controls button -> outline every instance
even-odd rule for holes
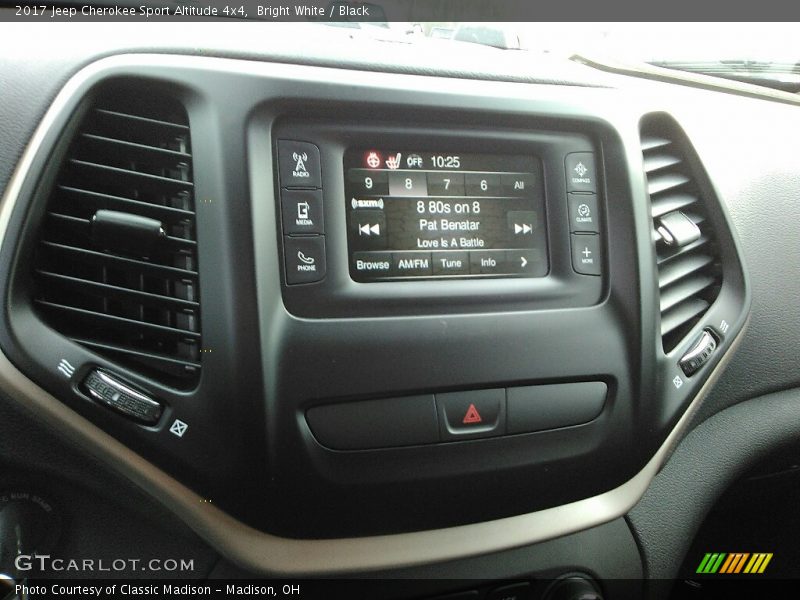
[[[489,591],[485,596],[485,600],[530,600],[532,597],[532,589],[530,583],[526,582],[519,583],[502,586]]]
[[[435,443],[439,441],[436,409],[433,394],[417,396],[327,405],[312,408],[307,411],[306,418],[312,433],[323,446],[338,450],[350,450],[395,447]]]
[[[470,261],[468,252],[433,252],[432,257],[433,275],[455,275],[468,274],[470,271]]]
[[[588,232],[599,233],[599,220],[597,196],[586,194],[576,195],[570,194],[568,200],[570,227],[570,232]]]
[[[320,155],[318,147],[311,143],[287,140],[278,140],[278,147],[279,169],[281,187],[294,187],[317,188],[321,187]]]
[[[428,194],[434,196],[463,196],[465,193],[465,179],[463,173],[437,173],[427,173],[428,190]]]
[[[386,227],[386,217],[384,211],[374,210],[355,210],[350,212],[350,221],[351,239],[356,247],[362,249],[381,249],[386,248],[387,244]]]
[[[393,260],[394,274],[398,276],[423,276],[432,274],[432,266],[431,253],[411,251],[412,252],[393,253]]]
[[[713,335],[706,329],[693,344],[689,351],[680,359],[680,365],[682,369],[687,376],[691,376],[701,368],[709,359],[716,349],[717,342]]]
[[[353,254],[353,267],[354,271],[365,276],[376,277],[383,277],[387,276],[391,273],[392,265],[392,254],[389,252],[357,252]]]
[[[538,218],[536,211],[509,211],[507,214],[507,222],[509,229],[514,236],[515,240],[521,243],[534,240],[534,232],[537,228]]]
[[[541,251],[538,249],[522,249],[518,250],[510,250],[506,252],[506,272],[510,274],[526,274],[530,276],[543,276],[547,274],[548,267],[547,263],[543,260]]]
[[[324,236],[302,237],[292,237],[284,236],[284,247],[287,284],[299,284],[316,282],[321,280],[325,277],[326,271],[325,242]]]
[[[588,192],[597,193],[596,169],[594,154],[590,152],[580,152],[567,155],[565,162],[568,192]]]
[[[600,236],[592,234],[572,234],[572,259],[573,269],[578,273],[588,275],[601,275],[600,239]]]
[[[319,234],[324,233],[322,195],[322,190],[281,190],[281,197],[284,234]]]
[[[505,390],[501,389],[481,390],[436,394],[436,403],[439,416],[439,429],[442,440],[476,438],[503,435],[505,431]]]
[[[348,174],[348,179],[351,184],[351,190],[358,195],[385,195],[389,193],[388,174],[386,171],[377,171],[366,169],[349,169]]]
[[[517,434],[557,428],[586,423],[594,419],[601,413],[606,400],[607,386],[602,382],[582,382],[576,383],[513,387],[506,390],[507,398],[508,434]]]
[[[532,174],[501,174],[501,192],[503,196],[516,197],[530,197],[534,195],[534,179]]]
[[[389,195],[394,196],[406,197],[409,196],[427,196],[427,181],[425,172],[411,172],[406,171],[402,172],[389,172]]]
[[[499,251],[476,251],[470,252],[470,269],[472,274],[502,274],[506,273],[506,252],[501,250]]]
[[[465,173],[465,190],[467,196],[502,196],[502,191],[500,175],[496,174],[470,173]]]
[[[92,398],[128,417],[146,424],[155,424],[159,419],[162,413],[162,406],[159,402],[137,390],[108,373],[99,369],[93,369],[83,382],[83,388]]]

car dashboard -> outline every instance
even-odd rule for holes
[[[554,57],[529,58],[486,47],[418,62],[428,49],[393,43],[334,44],[324,26],[298,28],[304,47],[289,33],[267,36],[222,25],[215,42],[198,49],[204,26],[194,24],[159,46],[116,24],[100,37],[79,41],[61,56],[49,55],[20,28],[0,62],[4,101],[0,107],[0,255],[4,308],[0,322],[0,451],[9,490],[35,490],[60,506],[63,550],[114,553],[137,537],[132,531],[109,537],[81,508],[138,519],[154,529],[149,544],[195,550],[210,577],[379,577],[417,581],[384,597],[419,598],[460,591],[467,597],[559,597],[552,580],[575,593],[657,595],[661,590],[641,582],[672,579],[710,505],[744,472],[797,437],[796,374],[790,366],[798,348],[795,211],[799,177],[790,132],[800,121],[795,104],[672,80],[645,79]]]

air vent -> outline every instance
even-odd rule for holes
[[[646,180],[653,222],[653,236],[656,247],[660,300],[662,342],[666,353],[675,348],[708,309],[718,294],[721,281],[721,275],[715,237],[707,217],[707,198],[703,197],[689,161],[690,147],[675,124],[665,118],[657,117],[644,121],[641,131],[641,140]]]
[[[171,98],[140,87],[100,94],[87,111],[64,158],[46,208],[35,262],[34,281],[34,302],[45,322],[77,343],[127,367],[181,388],[193,385],[199,377],[201,339],[196,230],[189,123],[184,106]]]

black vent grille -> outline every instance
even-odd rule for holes
[[[76,342],[125,366],[180,387],[192,386],[199,378],[201,349],[200,312],[191,147],[187,114],[182,104],[168,97],[152,93],[143,100],[141,88],[99,95],[86,114],[65,157],[48,202],[35,262],[33,301],[48,324]],[[92,235],[92,218],[99,209],[152,218],[161,223],[164,234],[155,245],[112,249]]]
[[[721,272],[715,238],[707,214],[702,195],[687,159],[687,142],[678,135],[675,127],[660,118],[644,123],[641,133],[641,140],[646,180],[653,221],[653,235],[656,248],[660,298],[661,332],[664,350],[668,352],[677,346],[708,309],[718,294],[721,282]],[[699,238],[683,245],[670,245],[659,230],[661,219],[678,211],[699,228]]]

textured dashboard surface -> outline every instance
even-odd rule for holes
[[[716,414],[689,433],[639,502],[629,514],[629,519],[643,549],[646,577],[656,579],[670,579],[675,576],[698,528],[715,501],[737,478],[775,451],[790,445],[800,437],[800,390],[793,389],[764,396],[740,403]]]

